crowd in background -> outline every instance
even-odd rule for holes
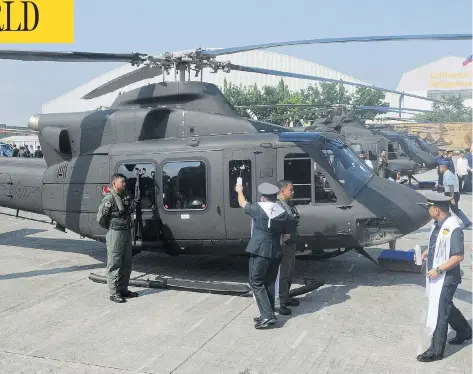
[[[438,157],[436,159],[437,163],[438,177],[437,185],[442,186],[443,182],[443,175],[440,171],[440,167],[442,164],[446,164],[450,172],[458,178],[459,184],[459,193],[462,194],[467,192],[471,192],[472,188],[472,156],[471,149],[466,149],[465,151],[461,150],[457,159],[456,162],[453,159],[453,151],[442,150]]]
[[[33,145],[27,146],[23,146],[23,145],[18,148],[16,144],[13,144],[13,153],[12,157],[16,157],[37,158],[43,158],[43,154],[41,149],[38,145],[36,150],[34,150]]]

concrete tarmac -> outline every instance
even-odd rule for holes
[[[418,363],[415,357],[423,348],[421,320],[426,311],[425,278],[422,274],[384,271],[365,258],[352,252],[327,261],[297,260],[296,283],[301,284],[304,277],[322,279],[326,283],[323,287],[300,298],[301,302],[291,316],[279,316],[275,329],[256,331],[252,320],[258,313],[253,297],[238,297],[177,291],[134,288],[141,296],[122,305],[109,302],[106,285],[94,283],[87,278],[91,271],[103,275],[106,261],[105,246],[69,232],[63,233],[54,229],[47,217],[24,213],[19,214],[39,221],[15,218],[12,210],[0,208],[0,218],[0,373],[85,373],[89,374],[142,373],[224,373],[233,374],[347,373],[450,373],[471,373],[472,342],[456,347],[448,345],[445,360],[432,363]],[[133,259],[133,278],[145,279],[157,276],[214,281],[247,282],[247,258],[171,256],[143,251]],[[462,263],[463,281],[456,293],[454,302],[471,323],[472,308],[471,231],[465,231],[465,249],[468,254]],[[397,249],[406,250],[417,244],[426,246],[431,224],[397,241]],[[472,196],[462,196],[460,207],[471,217]],[[367,248],[376,259],[387,244],[381,248]],[[421,178],[434,180],[435,173],[431,172]]]

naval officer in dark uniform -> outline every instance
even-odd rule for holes
[[[238,194],[238,200],[240,207],[244,208],[246,214],[252,216],[252,236],[245,251],[250,252],[249,267],[249,282],[257,303],[261,316],[254,319],[256,329],[265,328],[275,323],[276,319],[274,312],[275,304],[275,283],[282,256],[281,243],[288,239],[292,222],[289,218],[288,214],[276,201],[279,188],[269,183],[263,183],[257,188],[261,196],[261,201],[257,203],[248,203],[244,197],[242,185],[237,184],[235,189]]]
[[[427,293],[429,300],[429,305],[427,317],[427,326],[432,334],[432,339],[430,348],[416,358],[421,362],[429,362],[443,359],[449,324],[456,332],[456,336],[449,340],[449,344],[458,345],[472,338],[472,329],[465,318],[453,303],[453,296],[458,286],[461,282],[460,263],[464,258],[464,235],[456,217],[451,216],[449,212],[450,197],[434,192],[426,192],[428,211],[434,222],[430,236],[428,249],[421,254],[423,259],[427,258]]]

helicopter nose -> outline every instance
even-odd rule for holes
[[[385,219],[384,224],[394,229],[398,232],[398,236],[402,236],[417,230],[427,224],[431,219],[426,209],[421,204],[426,204],[426,199],[423,195],[408,187],[389,180],[374,176],[360,192],[357,200],[376,217]]]
[[[423,152],[422,156],[423,162],[428,169],[433,169],[437,166],[437,162],[435,157],[430,153],[426,152]]]

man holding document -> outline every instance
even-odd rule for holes
[[[427,202],[426,206],[434,223],[431,231],[428,249],[422,253],[422,259],[427,258],[426,291],[429,302],[426,324],[432,336],[431,347],[416,357],[419,362],[430,362],[443,359],[449,324],[456,332],[456,336],[449,340],[449,344],[458,345],[472,338],[472,330],[465,318],[453,303],[453,296],[458,286],[461,282],[460,263],[464,257],[464,237],[463,232],[456,218],[449,214],[450,197],[434,192],[426,193]]]
[[[249,266],[249,282],[255,298],[260,313],[259,317],[254,318],[255,328],[260,329],[266,328],[275,323],[276,319],[274,312],[275,304],[275,283],[282,256],[281,245],[283,241],[288,239],[289,235],[282,235],[291,233],[291,222],[286,211],[276,202],[278,187],[268,183],[263,183],[258,186],[258,190],[261,195],[260,202],[256,203],[248,203],[245,198],[241,181],[238,181],[235,190],[238,194],[238,200],[240,207],[244,209],[245,213],[252,217],[252,234],[246,250],[250,255]]]

